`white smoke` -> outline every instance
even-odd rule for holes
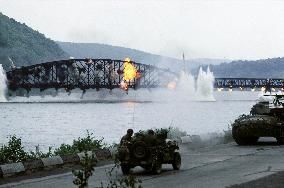
[[[185,100],[189,99],[190,100],[194,100],[195,96],[195,84],[194,77],[190,74],[184,71],[181,71],[179,80],[178,81],[177,89],[177,93],[180,99]]]
[[[214,78],[213,74],[208,67],[206,72],[200,68],[198,76],[196,81],[193,76],[185,71],[181,71],[180,76],[173,81],[173,87],[170,89],[163,88],[157,89],[144,89],[132,90],[127,93],[123,90],[119,89],[114,89],[111,91],[106,89],[102,89],[98,91],[90,89],[82,96],[82,91],[78,89],[72,90],[71,94],[67,94],[64,90],[60,90],[54,95],[47,91],[42,94],[42,96],[38,96],[38,93],[30,93],[30,97],[25,97],[15,96],[8,99],[12,102],[91,102],[126,101],[130,100],[139,101],[201,101],[215,101],[213,94],[213,90]],[[6,91],[6,84],[4,84],[2,88]],[[53,92],[53,89],[49,90]]]
[[[214,86],[214,76],[213,74],[208,67],[206,73],[201,67],[196,81],[194,80],[193,76],[189,73],[182,71],[181,72],[177,88],[177,91],[179,98],[197,101],[215,101],[214,94],[213,96]]]
[[[5,102],[7,101],[6,97],[7,87],[6,83],[7,81],[5,72],[2,66],[2,64],[0,64],[0,102]]]

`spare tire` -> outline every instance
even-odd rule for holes
[[[138,141],[134,143],[132,147],[132,151],[133,155],[135,158],[140,160],[143,159],[147,156],[147,148],[146,144],[142,141]]]

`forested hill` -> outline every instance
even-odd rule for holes
[[[233,61],[229,63],[223,63],[219,65],[210,65],[210,68],[213,72],[215,77],[237,77],[235,78],[241,77],[246,78],[244,77],[253,78],[284,78],[284,57],[280,58],[273,58],[258,60],[253,61],[249,61],[243,60]],[[195,75],[196,74],[198,70],[196,68],[194,71]]]
[[[83,58],[87,57],[92,58],[102,58],[119,59],[123,60],[124,58],[129,57],[134,61],[145,64],[149,64],[157,66],[164,68],[168,68],[174,70],[180,70],[185,65],[181,59],[172,58],[154,54],[142,51],[129,48],[122,47],[109,45],[105,44],[91,43],[81,43],[61,42],[57,42],[62,49],[72,56],[76,58]],[[186,60],[185,64],[188,69],[196,68],[203,64],[219,64],[223,62],[229,61],[230,60],[218,59],[208,59],[204,58],[202,59],[194,59]],[[182,57],[182,51],[181,54]]]
[[[3,64],[4,69],[9,70],[11,65],[8,59],[9,56],[14,62],[18,67],[22,66],[34,64],[61,59],[64,59],[69,57],[66,52],[65,52],[59,47],[57,43],[47,38],[42,34],[32,29],[26,25],[18,22],[13,19],[6,16],[0,13],[0,64]]]

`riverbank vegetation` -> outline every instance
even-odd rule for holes
[[[86,136],[77,138],[73,140],[72,144],[67,144],[63,143],[57,148],[51,148],[50,146],[46,152],[40,150],[39,146],[35,146],[35,149],[32,151],[28,151],[24,149],[21,138],[14,135],[10,136],[8,143],[0,147],[0,165],[3,164],[34,160],[37,159],[59,155],[69,155],[78,153],[86,151],[92,151],[106,147],[113,148],[117,147],[116,143],[110,146],[105,143],[103,139],[97,139],[94,135],[87,130]],[[166,129],[152,129],[157,133],[162,131],[166,131],[168,138],[176,141],[181,142],[181,137],[187,136],[191,138],[189,143],[187,143],[188,147],[191,148],[199,147],[208,145],[223,144],[228,143],[234,141],[232,135],[231,126],[228,126],[228,129],[221,133],[208,134],[207,138],[202,139],[197,135],[188,135],[186,132],[175,127],[170,127]],[[143,132],[147,132],[147,130],[140,130]],[[198,136],[199,139],[194,138]]]
[[[23,146],[22,141],[23,140],[15,135],[10,136],[7,144],[2,146],[0,149],[0,165],[3,164],[19,162],[28,161],[42,158],[49,157],[56,155],[64,155],[73,154],[85,151],[93,151],[107,146],[103,143],[103,139],[97,139],[92,135],[94,134],[87,131],[87,135],[84,137],[79,137],[78,139],[74,139],[72,144],[63,144],[58,148],[52,149],[50,146],[47,152],[44,152],[40,150],[39,146],[36,146],[34,151],[26,151]]]

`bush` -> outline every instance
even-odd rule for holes
[[[85,154],[84,159],[81,163],[82,169],[78,170],[73,170],[72,172],[75,177],[76,177],[74,181],[73,179],[73,183],[79,187],[79,188],[83,188],[88,187],[88,181],[91,176],[92,176],[95,169],[94,170],[95,163],[94,165],[95,157],[93,153],[91,156],[87,154],[87,151],[85,151]]]
[[[72,146],[67,144],[61,144],[59,148],[55,149],[54,154],[57,155],[67,155],[76,153],[76,149]]]
[[[53,156],[52,149],[50,146],[47,153],[43,153],[41,150],[40,152],[39,145],[35,147],[35,152],[31,151],[29,151],[31,152],[27,154],[27,158],[31,160],[36,159],[44,158]]]
[[[61,144],[61,146],[57,149],[54,150],[55,155],[65,155],[72,154],[85,151],[93,151],[97,149],[101,149],[101,148],[106,145],[103,143],[103,139],[97,140],[93,135],[93,133],[89,133],[89,131],[87,131],[87,137],[81,138],[80,137],[76,140],[73,140],[73,144],[71,145],[65,144]]]
[[[21,138],[18,138],[14,135],[9,137],[8,145],[7,146],[5,145],[1,147],[0,152],[0,164],[11,163],[17,162],[24,161],[28,158],[28,154],[24,151],[22,144]]]
[[[122,176],[118,176],[117,169],[121,168],[120,167],[120,166],[116,161],[114,166],[111,170],[107,171],[106,172],[107,180],[106,182],[102,182],[101,180],[101,186],[98,188],[121,188],[119,187],[126,188],[142,188],[142,180],[138,178],[137,177],[137,176],[131,174]],[[114,173],[115,170],[115,175]]]
[[[97,149],[100,149],[106,145],[103,143],[103,139],[97,140],[93,135],[93,133],[89,133],[89,131],[87,131],[87,136],[82,138],[77,138],[79,139],[73,140],[73,145],[63,144],[53,152],[51,147],[49,147],[48,152],[45,153],[41,151],[40,150],[39,146],[35,146],[35,151],[32,151],[26,152],[23,147],[21,138],[18,138],[14,135],[9,137],[8,145],[5,145],[0,148],[0,164],[12,163],[43,158],[50,157],[54,155],[66,155],[73,154],[85,151],[93,151]]]
[[[97,149],[101,149],[105,144],[103,143],[103,139],[97,140],[93,136],[92,137],[93,133],[89,133],[89,131],[87,131],[87,137],[83,138],[80,138],[80,137],[76,140],[73,141],[73,147],[79,151],[79,152],[88,151],[92,151]]]

